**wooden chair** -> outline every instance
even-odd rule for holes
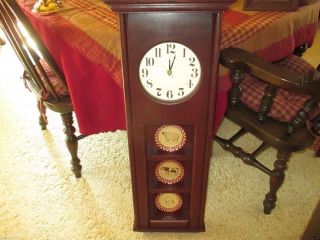
[[[72,167],[71,169],[77,178],[81,177],[81,169],[80,160],[77,155],[78,145],[78,139],[82,137],[75,137],[75,128],[73,125],[73,108],[65,78],[63,73],[47,49],[15,0],[0,0],[0,20],[7,38],[25,69],[23,76],[26,86],[34,92],[37,98],[37,103],[40,113],[39,122],[43,130],[46,129],[47,119],[45,113],[46,107],[61,114],[62,120],[65,127],[64,132],[66,135],[66,144],[72,158],[71,161]],[[32,47],[26,37],[25,30],[36,44],[40,54],[37,54],[36,50]]]
[[[245,163],[255,167],[270,176],[270,190],[266,195],[263,203],[264,207],[264,213],[270,214],[276,204],[277,198],[276,193],[283,183],[288,160],[292,152],[299,151],[312,145],[316,136],[320,136],[320,118],[319,109],[320,83],[319,72],[304,60],[294,55],[287,58],[274,64],[266,62],[255,55],[244,50],[232,48],[221,50],[220,62],[223,66],[229,69],[233,85],[229,93],[229,106],[226,115],[226,117],[242,128],[237,133],[229,139],[224,139],[217,136],[215,140],[226,150],[230,152],[236,157],[240,158]],[[238,147],[233,143],[247,132],[249,132],[261,140],[262,144],[253,152],[249,153]],[[256,156],[268,147],[274,147],[277,151],[277,156],[275,161],[273,170],[268,168],[257,160]],[[317,153],[319,156],[319,149]]]

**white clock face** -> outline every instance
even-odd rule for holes
[[[145,54],[140,63],[139,70],[139,79],[145,91],[150,95],[156,99],[163,102],[177,102],[191,95],[196,90],[201,78],[201,66],[198,58],[194,52],[189,48],[182,44],[174,42],[164,42],[153,47]]]

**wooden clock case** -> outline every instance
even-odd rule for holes
[[[134,230],[139,231],[205,231],[204,219],[207,185],[209,161],[211,154],[216,85],[218,73],[218,62],[220,47],[220,28],[222,12],[231,2],[230,0],[219,1],[215,0],[173,0],[169,1],[159,0],[106,0],[111,8],[119,13],[122,45],[122,61],[126,108],[127,125],[135,221],[134,219]],[[195,93],[185,100],[175,103],[162,103],[151,98],[144,90],[140,83],[139,76],[139,64],[145,53],[154,46],[163,42],[175,42],[183,44],[192,49],[199,59],[202,70],[200,84]],[[187,136],[186,142],[182,149],[175,152],[165,152],[155,145],[155,133],[162,125],[177,125],[183,128]],[[165,184],[158,181],[155,177],[155,168],[158,163],[167,159],[179,161],[183,165],[185,173],[183,178],[178,184]],[[158,193],[178,193],[183,201],[182,207],[174,213],[163,212],[157,209],[154,202]]]

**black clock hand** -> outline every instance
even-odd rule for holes
[[[169,70],[171,71],[176,58],[176,55],[175,55],[171,64],[170,66],[170,58],[169,61]]]

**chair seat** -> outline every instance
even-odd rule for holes
[[[283,122],[291,122],[293,118],[297,115],[298,111],[302,109],[306,101],[310,99],[310,96],[303,94],[297,93],[279,88],[276,95],[271,109],[268,116],[276,119]],[[262,98],[264,95],[265,88],[269,85],[261,80],[252,76],[247,74],[241,85],[242,92],[241,101],[247,106],[254,111],[258,112]],[[300,74],[304,74],[308,73],[316,74],[316,69],[312,65],[300,58],[294,55],[292,55],[287,58],[283,60],[276,63],[282,66],[289,71]]]
[[[68,96],[69,94],[68,90],[65,86],[63,82],[57,76],[52,70],[48,64],[44,59],[40,59],[40,62],[48,77],[53,87],[53,88],[58,96]],[[37,69],[46,88],[46,89],[50,89],[48,85],[44,79],[43,78],[38,69]],[[45,96],[46,96],[44,100],[48,99],[50,96],[50,94],[46,94]]]

